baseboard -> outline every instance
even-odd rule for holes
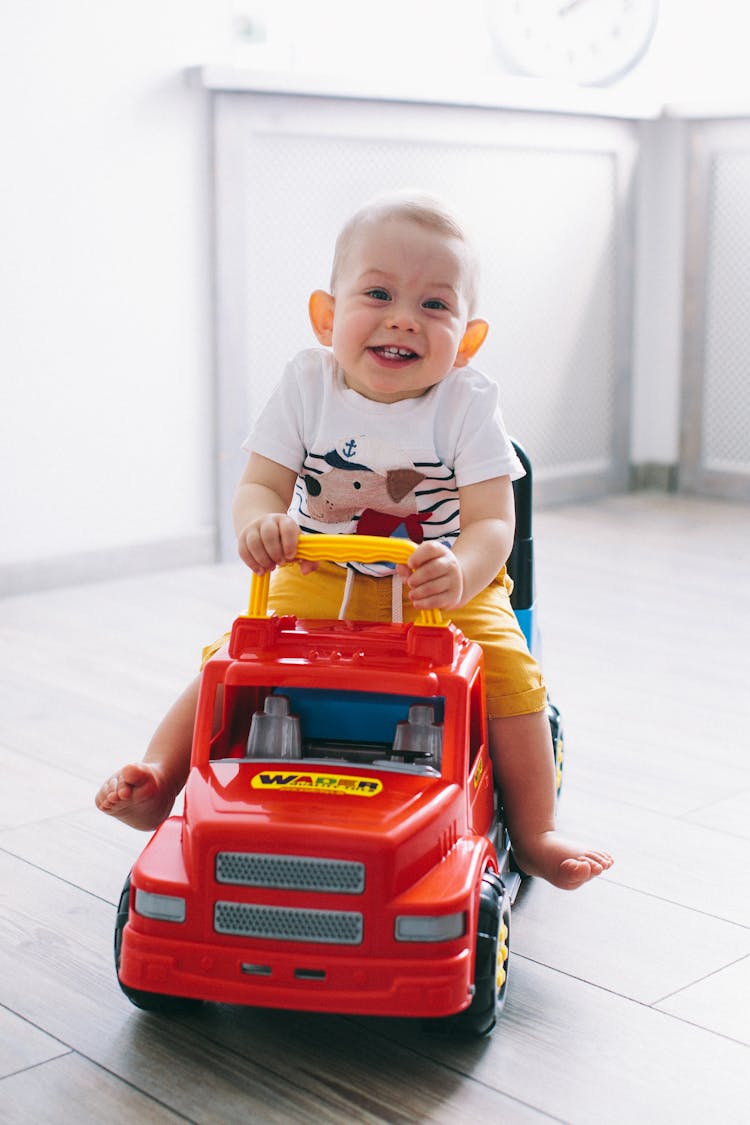
[[[534,504],[538,507],[546,507],[597,500],[614,492],[624,491],[626,484],[626,476],[621,481],[608,463],[597,464],[592,463],[579,466],[571,465],[553,469],[533,469],[533,486]]]
[[[679,466],[675,463],[644,462],[630,465],[629,474],[629,492],[651,490],[673,493],[678,492],[679,482]]]
[[[172,539],[90,551],[50,558],[0,564],[0,596],[7,597],[56,588],[132,576],[160,570],[180,568],[186,566],[210,564],[216,561],[216,534],[214,529],[208,528],[191,535]]]

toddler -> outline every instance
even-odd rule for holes
[[[488,323],[475,316],[478,265],[473,249],[456,219],[435,199],[412,194],[397,194],[372,200],[347,222],[337,240],[329,291],[315,290],[309,301],[310,320],[320,348],[305,350],[291,361],[247,442],[249,458],[234,499],[234,518],[240,556],[256,575],[272,571],[269,607],[281,615],[314,605],[316,616],[366,620],[413,619],[420,610],[441,608],[466,635],[481,644],[485,655],[490,749],[518,865],[562,888],[574,889],[612,866],[610,854],[562,837],[555,828],[555,772],[544,681],[519,629],[509,599],[512,585],[503,567],[512,547],[514,527],[513,479],[524,474],[501,421],[496,384],[468,365],[488,333]],[[198,680],[185,690],[159,726],[141,763],[125,765],[98,790],[97,807],[139,829],[154,829],[167,815],[188,774]],[[418,544],[407,566],[295,562],[299,531],[406,536]]]

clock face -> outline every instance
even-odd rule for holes
[[[651,41],[657,18],[658,0],[487,0],[488,19],[497,55],[502,63],[514,72],[549,79],[569,80],[582,85],[606,84],[625,74],[639,61]]]

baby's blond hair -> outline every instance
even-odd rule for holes
[[[466,286],[466,298],[470,317],[474,312],[478,296],[479,267],[478,256],[463,226],[454,213],[439,199],[426,193],[413,191],[401,191],[376,196],[356,211],[343,226],[336,241],[330,283],[331,293],[335,295],[337,281],[342,269],[343,263],[356,232],[364,225],[390,219],[407,220],[462,243],[467,253]]]

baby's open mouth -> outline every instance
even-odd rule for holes
[[[379,346],[371,349],[375,354],[384,359],[389,360],[409,360],[417,358],[417,354],[409,349],[395,346]]]

